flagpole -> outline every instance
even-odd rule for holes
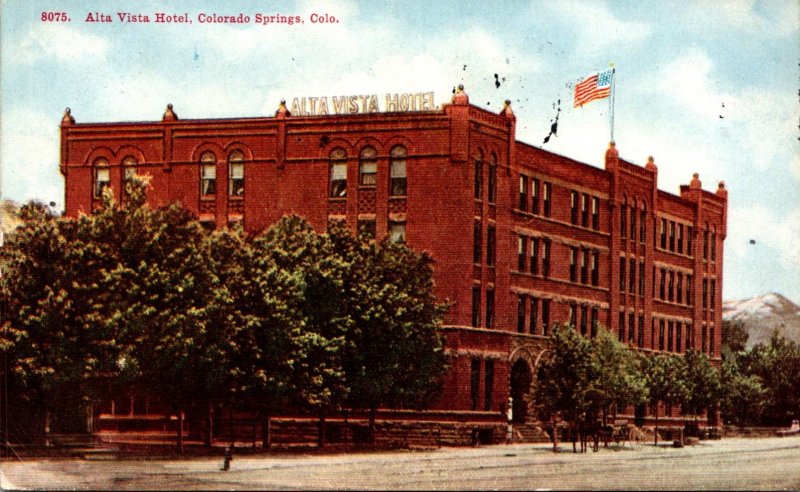
[[[609,98],[610,112],[610,140],[614,142],[614,116],[615,94],[615,69],[612,63],[611,91],[611,97]]]

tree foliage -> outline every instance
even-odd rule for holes
[[[6,378],[24,398],[46,404],[67,392],[90,400],[100,397],[96,388],[126,389],[145,388],[181,414],[190,406],[224,400],[249,401],[267,414],[291,407],[307,409],[321,416],[341,408],[420,407],[435,399],[445,365],[442,336],[437,327],[445,310],[432,296],[432,259],[400,244],[366,242],[338,226],[321,235],[299,216],[287,216],[255,238],[238,227],[208,232],[179,204],[152,209],[146,203],[146,181],[135,177],[128,182],[124,202],[118,207],[108,189],[97,212],[76,219],[55,217],[45,205],[32,203],[22,208],[23,227],[10,236],[0,252],[4,314],[0,347],[12,362]]]

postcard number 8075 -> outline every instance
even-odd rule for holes
[[[69,18],[65,12],[42,12],[41,17],[41,21],[46,22],[69,22]]]

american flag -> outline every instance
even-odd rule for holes
[[[582,106],[587,103],[594,100],[609,97],[611,89],[613,74],[613,68],[606,71],[592,74],[575,86],[575,94],[574,107]]]

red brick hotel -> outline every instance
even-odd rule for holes
[[[459,88],[450,103],[434,108],[431,94],[387,95],[388,111],[379,111],[376,96],[292,101],[290,111],[283,103],[273,117],[180,120],[170,105],[160,122],[76,123],[68,109],[61,123],[61,170],[66,182],[66,214],[73,217],[97,208],[103,188],[110,186],[120,201],[124,177],[132,172],[151,176],[150,202],[157,205],[178,201],[196,213],[200,221],[216,228],[240,221],[247,231],[258,232],[290,212],[301,215],[322,232],[330,221],[343,220],[353,230],[367,230],[378,239],[388,235],[434,256],[437,298],[453,303],[443,327],[451,360],[442,400],[433,411],[442,419],[504,422],[507,397],[514,397],[515,422],[533,422],[527,407],[536,391],[534,376],[553,324],[570,322],[582,333],[591,334],[596,320],[618,334],[619,339],[643,351],[681,353],[692,347],[720,359],[722,308],[723,241],[726,235],[727,193],[722,182],[714,192],[703,190],[697,174],[674,195],[658,189],[658,167],[651,157],[642,166],[620,159],[612,141],[600,169],[515,140],[516,118],[509,103],[497,114],[469,104],[468,95]],[[666,409],[639,408],[639,419]]]

